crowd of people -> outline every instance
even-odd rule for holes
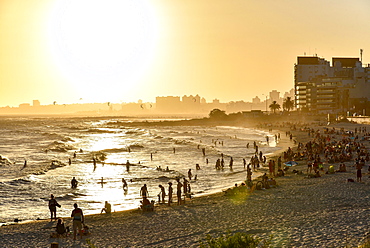
[[[362,127],[353,131],[333,128],[315,129],[308,127],[301,127],[300,131],[306,132],[310,140],[304,143],[299,142],[294,149],[290,147],[275,159],[267,159],[255,141],[253,144],[254,154],[250,159],[249,164],[243,157],[243,165],[246,170],[246,181],[239,186],[235,185],[234,189],[250,189],[254,184],[252,180],[252,173],[263,166],[267,166],[269,175],[266,172],[260,179],[262,187],[268,187],[276,184],[275,178],[284,176],[289,167],[283,163],[290,161],[307,161],[307,169],[306,174],[310,177],[319,177],[324,173],[330,174],[347,171],[346,163],[353,161],[353,166],[356,170],[357,182],[362,182],[362,170],[365,166],[365,163],[370,161],[370,154],[363,142],[370,133],[367,132],[366,127]],[[158,203],[170,206],[173,204],[181,205],[185,203],[186,198],[191,198],[191,187],[190,182],[197,179],[197,175],[194,175],[192,169],[188,169],[187,177],[176,178],[176,192],[174,201],[173,182],[169,182],[167,187],[159,183]],[[139,194],[142,199],[140,207],[143,211],[154,211],[154,200],[150,200],[149,192],[146,183],[141,188]],[[77,208],[77,203],[72,213],[73,222],[74,238],[76,238],[76,234],[81,232],[84,219],[81,209]],[[56,207],[60,207],[52,194],[49,203],[49,207],[51,214],[51,219],[56,219]],[[222,171],[225,167],[225,156],[221,153],[215,164],[214,169]],[[111,204],[106,201],[101,213],[112,213]],[[233,157],[228,156],[230,170],[233,169],[234,162]],[[78,182],[74,177],[71,182],[72,188],[77,188]],[[294,134],[288,131],[286,135],[290,140],[294,141]],[[127,189],[128,185],[125,179],[122,179],[123,188]],[[275,134],[275,140],[280,139],[280,134]],[[339,167],[336,170],[333,163],[339,163]],[[196,164],[196,170],[201,170],[199,164]],[[127,171],[129,171],[129,163],[127,160]],[[292,130],[297,130],[296,126],[292,126]],[[229,189],[228,193],[236,192]],[[158,170],[162,170],[159,166]]]

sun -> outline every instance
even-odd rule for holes
[[[148,1],[142,0],[58,0],[54,6],[50,16],[48,31],[50,49],[54,62],[62,74],[62,76],[70,82],[81,97],[97,102],[104,101],[125,100],[121,98],[135,87],[153,61],[158,37],[158,25],[154,7]]]

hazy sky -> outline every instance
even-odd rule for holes
[[[329,60],[333,57],[359,57],[359,49],[364,49],[363,62],[370,63],[370,0],[155,0],[0,0],[0,106],[17,106],[21,103],[30,103],[37,98],[41,104],[99,102],[131,102],[139,100],[155,102],[155,96],[167,96],[200,95],[210,101],[216,98],[223,102],[240,100],[249,101],[257,95],[261,96],[274,89],[283,93],[293,88],[294,76],[294,65],[297,56],[316,54]]]

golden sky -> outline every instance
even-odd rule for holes
[[[61,104],[91,102],[135,102],[139,100],[155,102],[155,96],[167,96],[200,95],[210,101],[216,98],[222,102],[243,100],[250,101],[255,95],[260,97],[275,89],[283,93],[293,88],[294,66],[297,56],[316,54],[329,60],[333,57],[359,57],[359,50],[364,49],[363,62],[370,63],[370,1],[364,0],[156,0],[0,0],[0,106],[17,106],[21,103],[30,103],[37,98],[44,105],[56,102]]]

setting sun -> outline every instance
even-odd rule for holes
[[[118,0],[102,1],[57,1],[50,16],[51,20],[48,31],[50,46],[54,60],[64,77],[68,79],[81,97],[95,102],[109,100],[106,95],[100,94],[109,88],[110,97],[116,100],[123,92],[128,91],[135,85],[152,61],[158,36],[157,22],[153,8],[148,1],[124,1]]]

